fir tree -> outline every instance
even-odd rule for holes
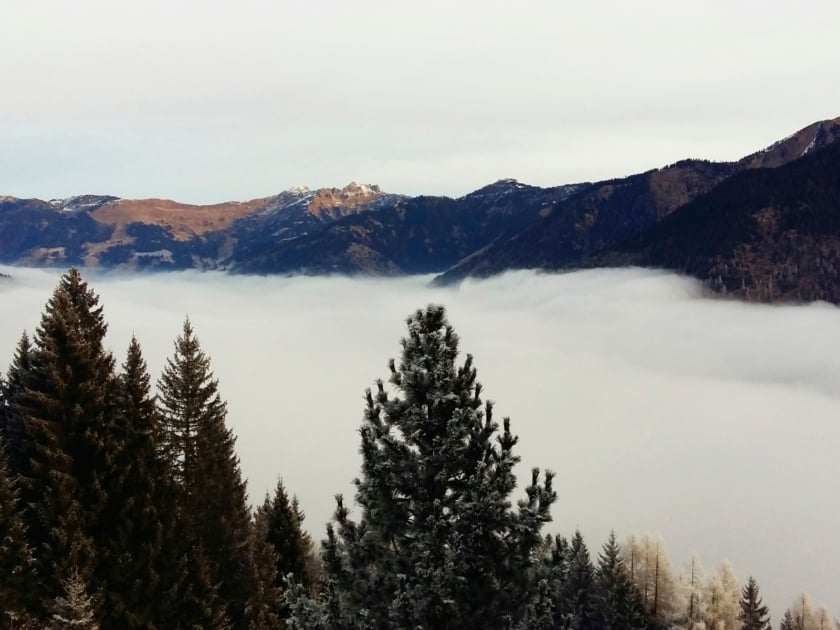
[[[276,557],[276,579],[275,586],[282,587],[285,579],[291,574],[293,580],[301,584],[308,590],[312,584],[308,571],[308,558],[312,548],[312,542],[308,533],[304,531],[302,526],[303,516],[295,500],[290,501],[282,480],[278,480],[273,497],[266,496],[263,505],[258,508],[258,512],[263,516],[266,524],[266,539],[273,547]]]
[[[770,630],[771,626],[768,613],[768,607],[763,605],[758,586],[754,578],[750,576],[747,583],[742,589],[742,594],[740,602],[740,611],[738,615],[738,620],[742,623],[741,630]]]
[[[252,573],[249,560],[249,539],[250,519],[245,486],[234,449],[235,438],[225,424],[227,407],[218,394],[218,383],[210,368],[210,361],[203,351],[188,318],[181,334],[176,340],[174,356],[168,360],[158,384],[161,421],[161,450],[177,488],[178,507],[192,538],[186,545],[200,546],[206,555],[207,565],[212,583],[218,585],[219,598],[228,604],[227,615],[234,628],[246,628],[245,608],[253,590]],[[191,548],[187,546],[184,553],[191,554]]]
[[[519,459],[512,452],[518,439],[512,435],[507,418],[500,434],[492,415],[492,405],[483,403],[471,355],[457,367],[458,339],[441,306],[430,306],[408,318],[408,336],[403,339],[400,365],[390,362],[392,393],[379,381],[375,393],[368,390],[361,434],[362,476],[356,480],[356,500],[362,511],[359,522],[354,522],[340,499],[322,551],[325,575],[324,594],[320,607],[295,601],[292,608],[306,612],[306,621],[293,617],[292,626],[319,620],[325,627],[504,628],[518,625],[532,606],[537,584],[536,553],[541,543],[540,528],[550,519],[549,510],[556,497],[551,486],[551,473],[541,485],[536,472],[516,510],[511,507],[509,496],[517,484],[512,469]]]

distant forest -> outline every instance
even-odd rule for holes
[[[740,584],[728,562],[707,575],[694,558],[683,572],[673,571],[662,539],[632,535],[621,544],[613,533],[593,556],[579,531],[567,537],[542,532],[557,499],[551,472],[534,468],[524,488],[516,489],[517,441],[508,418],[496,422],[491,402],[486,402],[471,355],[460,358],[458,337],[442,306],[430,305],[409,315],[400,358],[390,363],[390,373],[365,393],[360,439],[361,469],[355,484],[356,517],[343,497],[337,495],[334,517],[318,546],[303,527],[304,515],[293,493],[281,483],[252,510],[217,380],[190,321],[186,320],[154,388],[138,339],[132,339],[120,365],[105,345],[107,325],[99,297],[73,268],[61,277],[32,335],[23,334],[0,385],[0,628],[147,629],[436,629],[441,628],[619,630],[628,629],[766,630],[772,623],[753,577]],[[837,620],[802,593],[773,625],[781,630],[837,630]]]

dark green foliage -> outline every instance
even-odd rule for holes
[[[742,630],[770,630],[771,626],[768,612],[768,607],[763,605],[758,586],[754,578],[750,576],[747,583],[742,589],[742,596],[740,602],[740,610],[738,618],[742,625]]]
[[[219,597],[228,605],[227,614],[234,628],[246,627],[245,608],[253,588],[249,554],[250,513],[247,507],[245,486],[234,449],[235,439],[231,431],[225,426],[226,408],[218,393],[218,383],[210,369],[210,360],[204,353],[190,323],[186,319],[181,336],[176,339],[174,356],[168,360],[159,382],[159,410],[161,417],[161,451],[169,467],[175,487],[179,513],[192,540],[184,540],[185,553],[190,553],[190,546],[200,546],[206,555],[208,571],[213,584],[218,584]]]
[[[605,630],[628,630],[645,628],[647,624],[641,597],[631,579],[621,556],[621,549],[616,540],[615,533],[611,532],[599,555],[595,582],[594,613],[595,627]]]
[[[95,577],[104,594],[101,623],[105,629],[147,628],[155,622],[163,593],[175,585],[162,579],[158,572],[160,565],[163,539],[174,520],[174,508],[167,496],[165,466],[157,451],[158,421],[146,365],[138,341],[132,337],[119,380],[119,385],[112,416],[120,446],[101,474],[110,490],[101,515],[94,529],[99,553]]]
[[[63,276],[47,305],[36,333],[28,370],[22,373],[20,393],[13,399],[12,414],[18,414],[24,425],[28,462],[19,473],[25,518],[39,570],[43,602],[59,595],[60,580],[69,578],[70,566],[86,580],[91,576],[95,563],[95,551],[91,537],[94,523],[99,519],[108,491],[99,475],[119,445],[111,412],[116,383],[113,358],[102,346],[107,327],[97,297],[74,268]]]
[[[282,480],[278,480],[273,498],[266,495],[263,505],[258,508],[258,516],[263,516],[266,524],[266,539],[272,546],[276,555],[276,586],[280,588],[290,573],[292,580],[303,585],[305,589],[311,588],[311,580],[308,571],[308,558],[312,550],[312,542],[310,536],[302,527],[303,515],[298,506],[296,500],[290,500]]]
[[[254,589],[246,608],[249,630],[270,630],[281,627],[283,596],[282,590],[278,585],[277,573],[278,557],[275,548],[268,540],[269,536],[268,514],[263,510],[258,510],[255,515],[250,545],[251,562],[254,574]]]
[[[0,380],[0,436],[4,441],[6,446],[5,453],[11,473],[16,476],[25,469],[28,458],[26,451],[26,437],[23,419],[20,413],[16,413],[13,405],[23,391],[23,381],[31,367],[32,351],[31,340],[25,331],[19,341],[11,364],[7,372],[5,380]]]
[[[569,627],[583,630],[587,630],[595,626],[594,614],[595,598],[595,571],[591,561],[588,549],[580,532],[576,530],[567,553],[567,569],[560,596],[563,603],[564,613],[561,623]]]
[[[410,316],[399,369],[392,360],[390,382],[396,392],[392,396],[379,381],[375,394],[368,391],[362,429],[362,476],[355,482],[361,515],[358,523],[352,521],[340,498],[338,502],[335,527],[330,527],[323,550],[325,581],[322,615],[334,627],[417,627],[430,628],[469,627],[500,628],[518,624],[531,606],[536,575],[535,553],[541,543],[540,528],[550,518],[549,509],[555,498],[549,473],[543,486],[538,483],[536,470],[524,500],[513,510],[508,498],[516,483],[512,470],[518,459],[512,452],[517,440],[511,433],[507,419],[501,434],[492,418],[492,406],[482,402],[471,357],[457,367],[458,339],[441,306],[431,306]]]
[[[28,613],[33,589],[35,583],[34,562],[27,540],[25,528],[19,510],[18,494],[14,486],[3,455],[4,445],[0,439],[0,628],[5,628],[12,620],[24,618]]]

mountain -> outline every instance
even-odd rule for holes
[[[280,247],[275,240],[260,256],[234,255],[234,271],[247,273],[361,273],[383,275],[430,273],[442,270],[499,238],[510,237],[535,221],[554,203],[578,191],[587,185],[574,185],[543,189],[509,179],[499,181],[458,199],[422,196],[383,203],[374,211],[361,212],[342,217],[319,230],[284,241]]]
[[[174,269],[195,268],[214,268],[236,260],[237,245],[244,245],[240,257],[259,256],[262,250],[274,243],[301,235],[351,213],[369,210],[387,201],[396,201],[400,196],[383,194],[378,188],[351,184],[342,189],[329,188],[313,191],[303,188],[292,189],[271,197],[209,205],[191,205],[163,199],[133,200],[91,195],[48,201],[0,196],[0,263],[26,265],[74,265],[137,269],[142,268]]]
[[[840,303],[840,142],[809,151],[802,157],[779,167],[744,171],[725,181],[708,194],[694,200],[645,232],[594,256],[583,263],[587,266],[623,266],[632,265],[668,268],[700,278],[716,291],[748,299],[764,301],[793,300],[802,301],[823,300]]]
[[[93,194],[47,201],[0,196],[0,264],[81,266],[129,269],[222,269],[237,273],[394,275],[438,272],[437,284],[451,284],[470,276],[484,277],[511,269],[570,269],[584,266],[626,264],[661,266],[697,275],[718,289],[753,299],[795,298],[840,300],[833,278],[835,244],[831,211],[835,198],[829,165],[840,143],[840,118],[812,124],[762,150],[731,163],[689,159],[624,178],[543,188],[505,178],[459,198],[389,194],[374,186],[351,183],[342,188],[293,188],[269,197],[199,206],[161,199],[131,200]]]
[[[200,206],[159,199],[131,200],[96,195],[48,202],[32,199],[0,198],[0,262],[11,264],[48,265],[76,265],[134,269],[222,268],[241,273],[360,273],[384,275],[439,272],[499,238],[509,238],[537,220],[555,203],[585,188],[586,184],[546,188],[532,187],[510,179],[501,180],[458,199],[424,196],[411,198],[382,192],[378,187],[350,183],[347,187],[310,190],[301,186],[267,198]]]
[[[752,154],[736,162],[713,162],[702,160],[684,160],[663,168],[624,178],[599,182],[581,192],[557,203],[544,217],[511,238],[498,241],[484,251],[455,265],[437,278],[435,283],[443,285],[455,283],[467,277],[486,277],[511,269],[559,269],[573,266],[592,254],[643,232],[687,203],[711,191],[719,184],[735,174],[746,170],[779,166],[840,140],[840,118],[815,123],[757,153]]]

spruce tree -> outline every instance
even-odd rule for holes
[[[138,340],[132,338],[120,376],[113,416],[121,446],[100,474],[110,489],[105,505],[93,531],[98,544],[99,554],[95,576],[105,595],[101,625],[105,629],[145,628],[155,624],[163,592],[175,586],[171,579],[167,581],[166,567],[160,567],[164,535],[172,528],[174,507],[167,502],[165,467],[156,447],[159,431],[156,408],[151,393],[150,379]]]
[[[246,609],[249,630],[272,630],[281,626],[283,595],[282,589],[277,585],[277,570],[278,558],[275,548],[269,541],[269,535],[268,514],[263,510],[258,510],[254,518],[250,547],[251,561],[254,573],[254,589]]]
[[[750,576],[747,583],[742,589],[742,594],[740,602],[740,611],[738,615],[738,620],[742,623],[741,630],[770,630],[771,626],[768,613],[768,607],[763,605],[758,586],[754,578]]]
[[[516,485],[513,469],[519,458],[512,453],[517,441],[506,418],[500,433],[490,403],[484,404],[471,355],[458,367],[458,338],[441,306],[430,306],[410,316],[399,367],[391,360],[390,389],[378,381],[375,392],[368,390],[361,434],[362,474],[355,482],[356,500],[362,511],[356,523],[340,498],[322,553],[325,573],[324,594],[320,606],[294,600],[292,607],[307,616],[292,618],[292,626],[317,621],[325,627],[504,628],[517,626],[532,606],[536,588],[536,553],[541,543],[540,528],[550,519],[549,508],[556,498],[549,473],[542,485],[535,470],[523,500],[513,509],[509,497]]]
[[[72,269],[63,276],[46,306],[29,355],[29,366],[22,375],[20,392],[12,400],[12,413],[23,422],[26,462],[19,474],[25,518],[37,563],[42,601],[49,601],[60,593],[62,579],[68,579],[71,566],[86,581],[93,573],[96,553],[92,538],[93,525],[99,517],[109,491],[98,473],[120,447],[119,437],[114,434],[112,407],[115,384],[113,357],[102,345],[107,328],[98,297],[81,278],[78,270]]]
[[[645,628],[647,624],[641,598],[626,569],[620,546],[617,542],[614,532],[611,532],[608,540],[603,546],[599,555],[595,583],[594,609],[595,627],[604,630],[628,630]]]
[[[566,578],[562,590],[562,596],[568,607],[568,616],[564,621],[564,625],[580,630],[588,630],[595,626],[594,612],[595,598],[595,571],[586,545],[580,531],[576,531],[572,539],[568,554],[568,568]]]
[[[50,622],[47,627],[51,630],[65,630],[69,628],[81,630],[98,630],[99,626],[96,620],[95,607],[93,600],[89,594],[85,580],[78,570],[71,569],[61,583],[62,591],[55,599],[50,608]]]
[[[235,438],[226,425],[226,405],[220,398],[217,381],[210,368],[210,360],[203,351],[188,318],[184,324],[182,333],[175,342],[175,353],[167,362],[158,384],[161,422],[161,451],[177,489],[178,511],[192,540],[184,540],[186,555],[200,545],[205,555],[211,583],[218,586],[219,597],[227,604],[227,615],[234,629],[247,627],[245,609],[253,588],[253,577],[249,559],[250,514],[247,505],[246,489],[234,449]]]
[[[298,506],[296,500],[290,500],[282,480],[278,480],[273,497],[266,495],[263,505],[258,508],[258,513],[263,516],[266,524],[266,539],[272,546],[276,556],[276,579],[275,586],[282,587],[285,579],[291,574],[292,580],[301,584],[308,590],[312,584],[308,571],[308,557],[311,552],[312,544],[310,536],[302,527],[303,515]]]
[[[32,355],[33,349],[29,335],[25,331],[18,342],[12,362],[7,371],[6,378],[0,382],[0,435],[5,442],[6,448],[6,456],[11,474],[15,478],[27,469],[29,454],[26,449],[28,444],[22,415],[15,411],[15,405],[23,391],[23,382],[31,368]]]
[[[30,611],[29,605],[34,585],[34,561],[29,547],[23,522],[19,512],[18,494],[14,486],[7,466],[3,456],[4,446],[0,439],[0,628],[6,628],[8,623],[13,627],[28,615]]]

